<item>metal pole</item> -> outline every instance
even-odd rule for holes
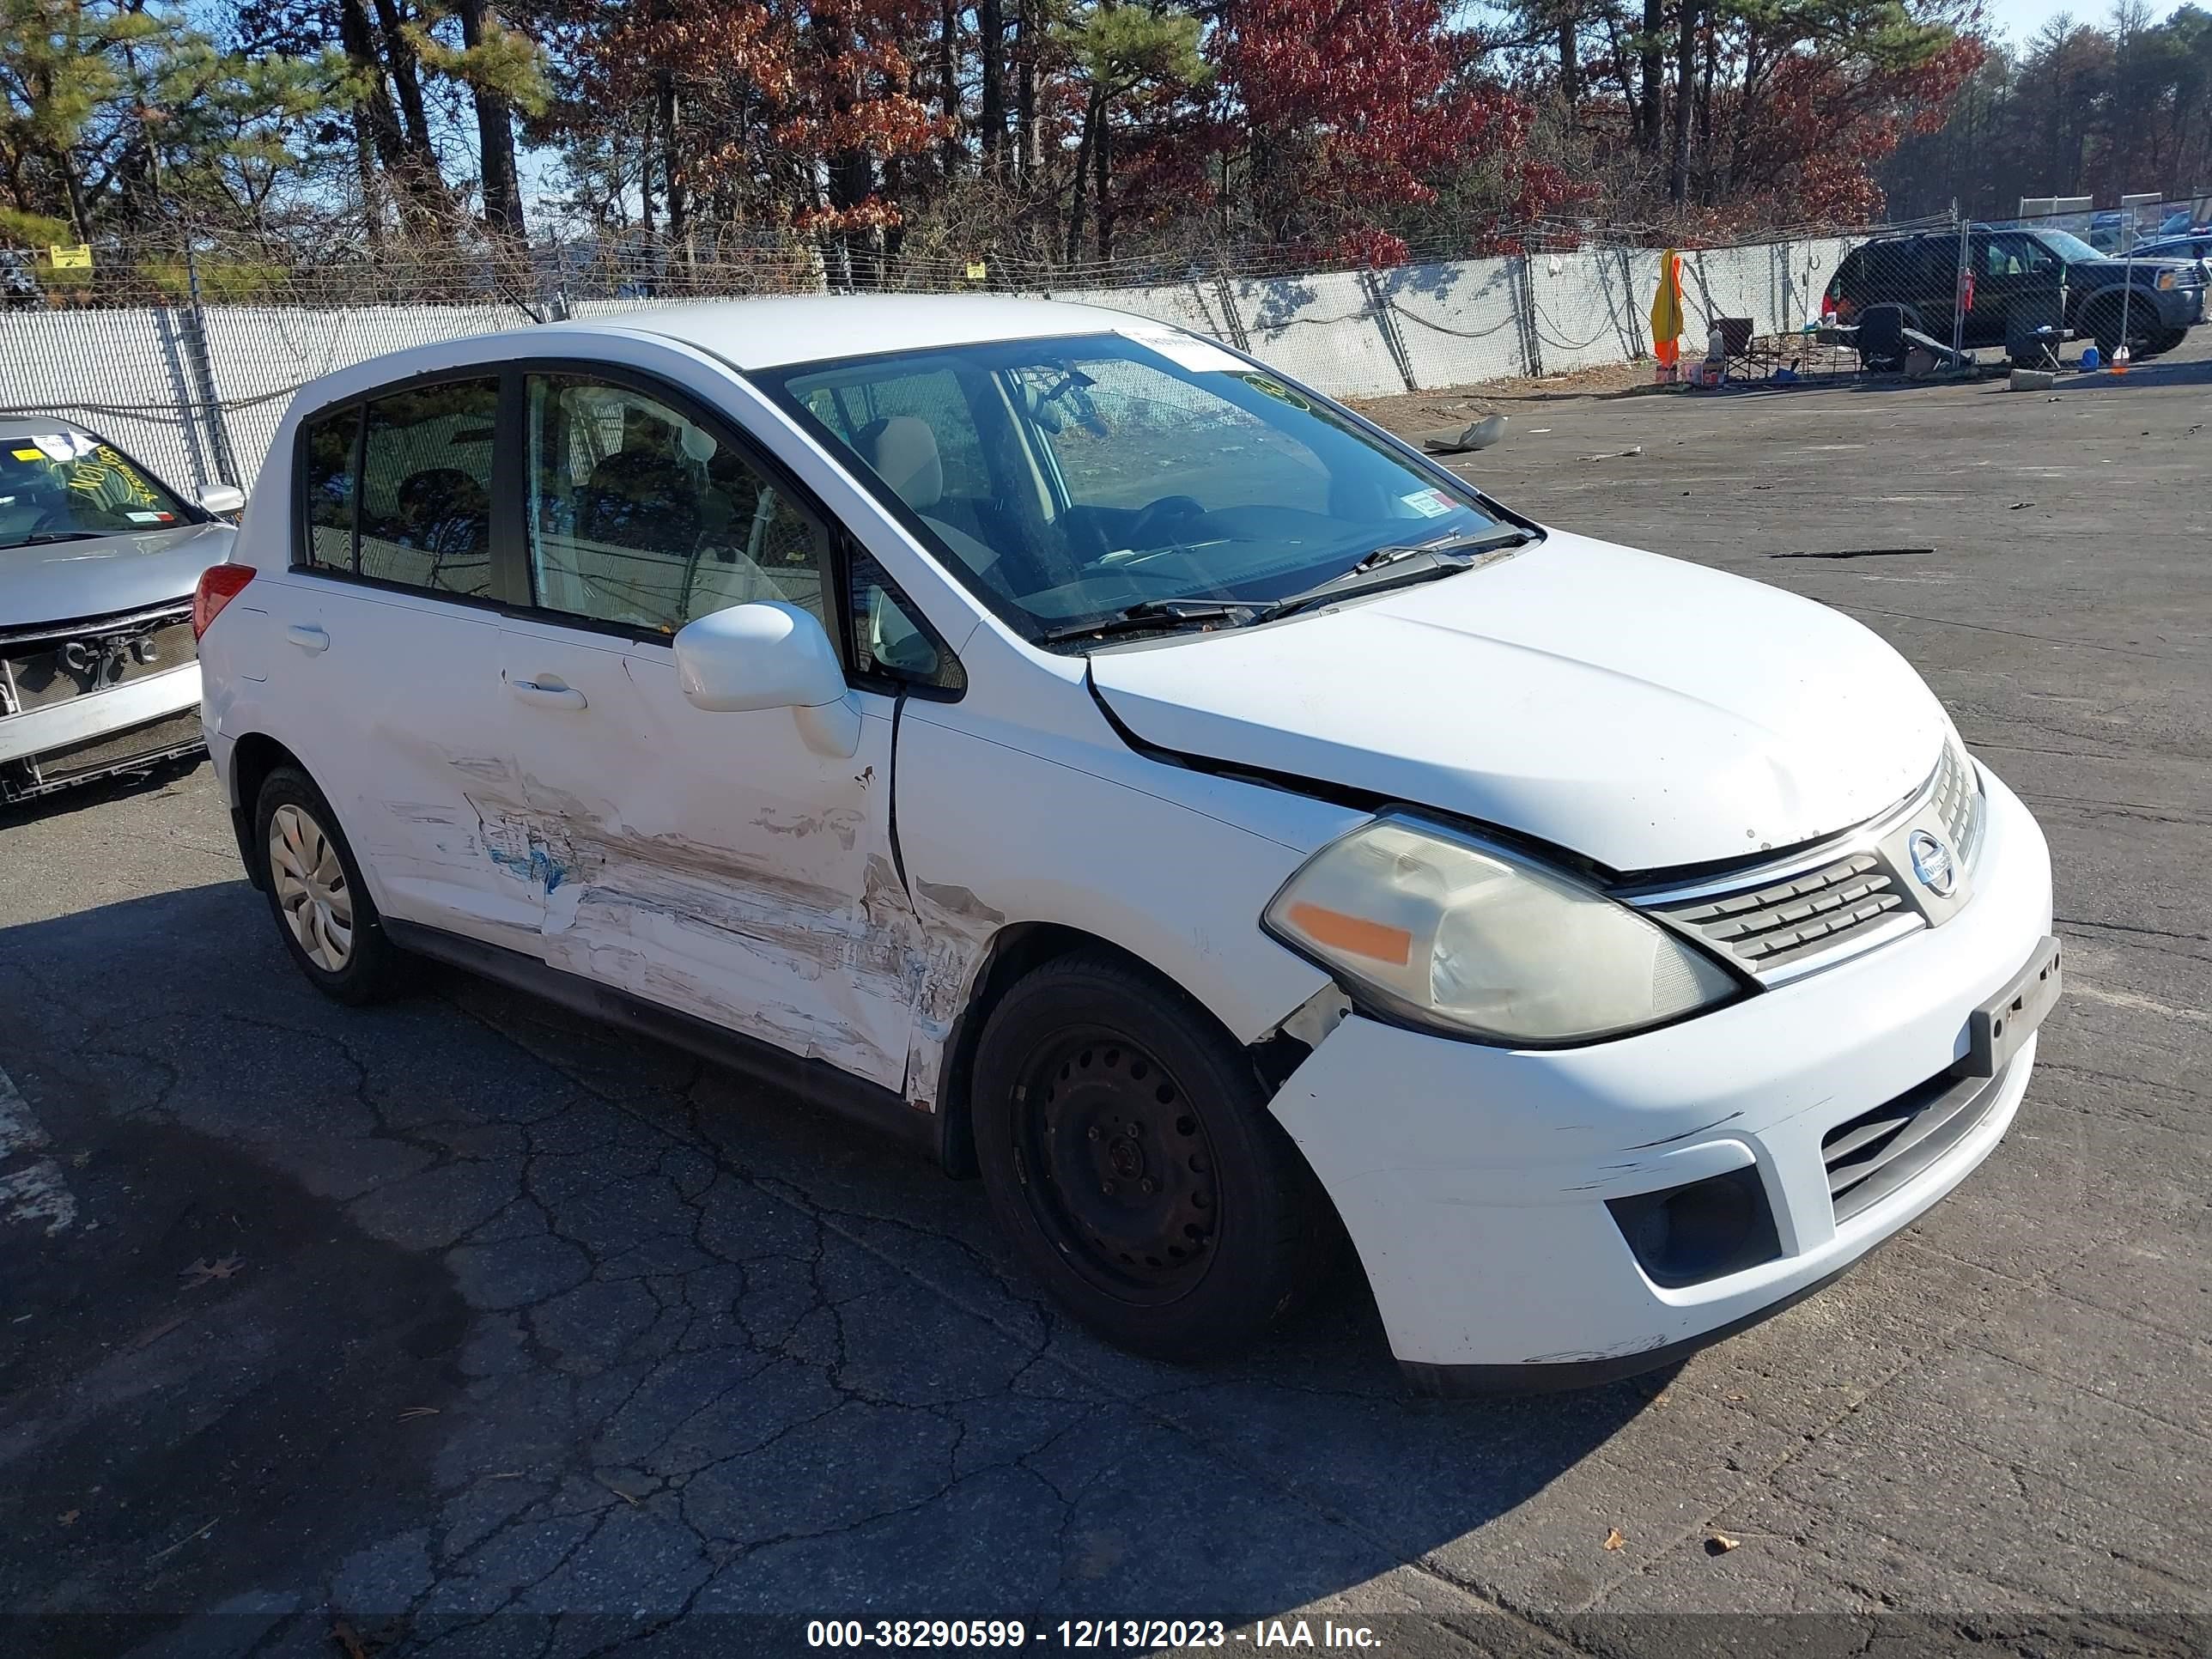
[[[2124,266],[2123,304],[2120,331],[2113,355],[2124,369],[2129,360],[2127,347],[2129,319],[2133,285],[2132,248],[2135,238],[2131,215],[2123,212],[2121,231]]]
[[[218,480],[224,484],[237,485],[241,482],[228,439],[224,413],[214,378],[199,278],[188,229],[185,240],[190,320],[189,343],[197,392],[204,408]]]
[[[1961,219],[1959,222],[1959,246],[1954,286],[1954,327],[1952,332],[1952,345],[1954,369],[1960,359],[1963,339],[1963,328],[1969,253],[1967,222]],[[1954,198],[1952,207],[1953,216],[1957,216],[1957,204]]]

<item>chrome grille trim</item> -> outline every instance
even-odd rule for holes
[[[1915,884],[1897,846],[1913,827],[1940,830],[1969,877],[1979,848],[1984,800],[1978,773],[1954,737],[1948,736],[1936,767],[1923,784],[1902,803],[1864,823],[1791,857],[1720,878],[1655,890],[1616,892],[1615,897],[1693,939],[1767,984],[1780,983],[1835,964],[1946,919],[1965,902],[1972,889],[1965,880],[1953,900],[1936,899]]]
[[[1756,971],[1827,950],[1861,932],[1910,912],[1893,874],[1873,851],[1859,851],[1796,879],[1665,909],[1670,920],[1723,946]]]

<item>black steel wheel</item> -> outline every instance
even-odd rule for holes
[[[1095,1026],[1066,1031],[1042,1043],[1022,1069],[1014,1109],[1016,1146],[1038,1224],[1071,1267],[1109,1294],[1144,1304],[1172,1302],[1203,1276],[1221,1212],[1218,1154],[1180,1083],[1148,1049],[1133,1039]]]
[[[1314,1176],[1271,1112],[1249,1058],[1192,1000],[1120,957],[1085,952],[1042,965],[1011,987],[988,1020],[976,1053],[972,1102],[978,1161],[999,1222],[1030,1270],[1080,1321],[1122,1347],[1187,1360],[1236,1352],[1288,1316],[1305,1292],[1322,1279],[1341,1234]]]

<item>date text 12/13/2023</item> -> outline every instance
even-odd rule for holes
[[[1117,1619],[1065,1620],[1032,1627],[1020,1620],[810,1620],[806,1628],[807,1644],[812,1648],[1009,1649],[1042,1644],[1072,1650],[1112,1649],[1139,1650],[1212,1648],[1380,1650],[1382,1642],[1370,1626],[1295,1618],[1259,1620],[1248,1626],[1232,1626],[1221,1620]]]

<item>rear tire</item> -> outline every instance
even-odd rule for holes
[[[981,1035],[974,1070],[974,1125],[978,1162],[997,1220],[1026,1267],[1074,1317],[1116,1346],[1181,1362],[1224,1357],[1249,1346],[1287,1319],[1307,1291],[1325,1279],[1340,1232],[1319,1183],[1271,1112],[1249,1059],[1190,999],[1104,952],[1085,952],[1045,964],[1016,982],[993,1012]]]
[[[312,985],[337,1001],[357,1006],[386,999],[398,989],[398,951],[391,944],[334,814],[312,780],[296,767],[273,769],[261,785],[253,817],[263,889],[289,953]]]

